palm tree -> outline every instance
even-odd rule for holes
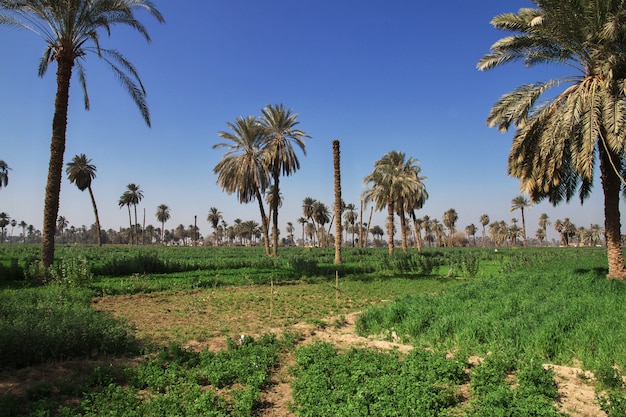
[[[261,122],[264,129],[265,157],[276,194],[280,192],[279,184],[281,175],[289,176],[300,168],[300,164],[293,147],[292,142],[300,148],[305,156],[306,154],[304,139],[309,137],[305,132],[296,128],[299,123],[297,120],[298,114],[293,114],[281,104],[277,105],[268,105],[261,111],[262,115]],[[272,218],[273,256],[277,256],[278,236],[278,201],[273,199],[274,206],[271,208]]]
[[[542,213],[539,217],[538,223],[543,232],[544,239],[547,239],[547,226],[551,224],[549,217],[546,213]]]
[[[542,228],[540,228],[536,230],[535,235],[538,240],[539,240],[540,244],[543,244],[543,242],[546,238],[546,231]]]
[[[515,210],[520,210],[521,214],[522,224],[523,244],[525,249],[527,246],[527,241],[525,223],[525,208],[529,208],[531,205],[528,199],[522,195],[520,195],[511,200],[511,205],[510,212],[517,211]]]
[[[134,237],[133,232],[132,219],[131,214],[130,207],[132,203],[131,201],[130,194],[127,193],[129,192],[124,192],[120,197],[118,201],[118,205],[120,209],[125,206],[128,208],[129,222],[130,243],[133,244],[133,239]]]
[[[369,188],[365,190],[362,197],[366,203],[373,201],[378,212],[387,207],[388,212],[387,225],[387,232],[389,237],[388,248],[389,254],[393,254],[394,248],[394,217],[397,210],[402,210],[401,221],[401,232],[406,234],[406,220],[404,215],[405,209],[411,206],[415,207],[415,196],[419,194],[423,195],[423,184],[418,174],[421,170],[417,165],[418,161],[412,157],[405,161],[405,154],[397,151],[391,151],[375,162],[373,171],[363,179],[363,185],[372,184]],[[403,250],[406,250],[406,235],[403,235]]]
[[[4,243],[5,239],[5,229],[8,224],[9,226],[10,220],[10,216],[6,213],[1,211],[0,216],[0,231],[1,229],[0,238],[0,243]]]
[[[305,244],[305,227],[308,223],[308,221],[305,217],[301,217],[299,218],[298,218],[297,222],[302,225],[302,246],[306,245]]]
[[[341,264],[342,262],[341,252],[342,236],[342,225],[341,216],[345,205],[342,200],[341,193],[341,182],[340,159],[340,144],[339,140],[332,140],[334,175],[334,216],[336,229],[335,238],[335,255],[334,264]]]
[[[164,223],[171,218],[170,208],[166,205],[162,204],[157,207],[156,217],[159,222],[161,222],[161,242],[164,243],[164,233],[165,229],[164,227]]]
[[[66,173],[71,184],[75,184],[80,191],[88,190],[89,192],[95,216],[97,233],[97,242],[100,247],[102,244],[100,230],[101,230],[100,225],[97,207],[94,195],[91,187],[92,181],[96,176],[96,166],[91,164],[91,159],[88,159],[84,153],[73,157],[72,161],[67,163],[66,168]]]
[[[23,219],[19,224],[19,225],[22,229],[23,241],[23,243],[26,243],[26,227],[28,226],[26,222]]]
[[[10,169],[4,160],[0,160],[0,188],[6,187],[8,185],[9,179],[8,172]]]
[[[452,243],[453,236],[455,232],[455,225],[458,219],[458,214],[454,208],[449,208],[443,215],[442,220],[443,224],[447,227],[449,231],[448,242],[448,246],[452,247]]]
[[[222,213],[215,207],[211,207],[209,210],[208,216],[207,217],[207,221],[210,222],[214,230],[214,246],[218,246],[217,232],[217,228],[219,224],[220,221],[223,217]]]
[[[64,232],[67,227],[68,227],[69,223],[67,219],[63,216],[59,216],[57,220],[56,226],[60,233],[61,240],[62,244],[64,240]]]
[[[134,229],[135,243],[138,244],[138,229],[137,210],[137,206],[143,198],[143,192],[140,188],[140,186],[134,183],[127,184],[127,190],[123,193],[127,195],[127,201],[128,206],[133,205],[134,209]]]
[[[472,236],[474,237],[474,246],[476,246],[476,238],[475,236],[478,229],[473,223],[467,226],[466,225],[465,231],[468,236],[468,238]]]
[[[218,175],[217,182],[222,190],[229,194],[236,193],[240,203],[248,203],[256,199],[258,203],[261,217],[266,254],[270,256],[269,241],[269,229],[262,196],[270,185],[270,175],[266,161],[263,156],[263,129],[256,118],[250,116],[246,118],[237,118],[234,123],[226,123],[232,132],[218,132],[219,137],[230,142],[219,143],[213,146],[214,149],[225,147],[229,148],[220,161],[214,168],[213,172]]]
[[[87,55],[92,53],[109,65],[118,79],[127,90],[139,108],[146,123],[150,125],[149,111],[145,100],[146,92],[134,66],[116,50],[102,48],[100,37],[102,32],[109,35],[112,26],[120,25],[127,26],[137,31],[149,42],[150,38],[144,25],[135,16],[135,10],[145,10],[160,22],[165,21],[150,0],[67,0],[62,2],[47,0],[0,0],[0,24],[25,28],[42,37],[46,45],[44,53],[39,65],[38,75],[43,78],[51,62],[57,62],[56,82],[57,86],[52,127],[51,151],[44,207],[42,247],[42,265],[47,268],[54,262],[54,245],[55,223],[58,212],[66,136],[70,81],[75,68],[84,94],[84,108],[89,109],[84,63]]]
[[[291,222],[287,222],[286,231],[288,235],[288,241],[290,245],[293,245],[294,243],[294,238],[293,234],[295,229],[293,223]]]
[[[507,132],[512,123],[516,130],[508,160],[508,172],[512,176],[520,179],[522,192],[529,195],[533,203],[547,198],[554,206],[563,200],[568,201],[577,193],[582,203],[591,194],[597,157],[599,161],[603,194],[608,266],[607,278],[625,280],[626,272],[621,244],[620,215],[619,209],[620,191],[624,182],[621,171],[624,163],[626,126],[626,96],[624,86],[626,82],[626,25],[624,21],[624,3],[620,1],[600,0],[534,0],[539,7],[520,9],[518,13],[499,14],[491,22],[496,28],[515,33],[496,42],[489,53],[478,62],[478,69],[487,70],[510,62],[521,61],[528,67],[543,64],[560,64],[573,71],[562,78],[524,85],[501,97],[491,110],[487,120],[488,125]],[[547,100],[539,100],[550,88],[564,86],[555,94],[550,94]]]
[[[326,223],[330,222],[330,212],[328,207],[323,203],[315,200],[313,207],[313,220],[320,226],[318,231],[320,234],[318,241],[321,247],[326,247],[326,242],[324,226]]]
[[[480,222],[482,226],[482,246],[484,247],[486,246],[486,242],[485,227],[489,224],[490,220],[489,216],[486,214],[482,214],[480,217]]]
[[[356,246],[355,245],[355,230],[356,232],[355,224],[358,217],[355,204],[349,202],[345,207],[345,211],[343,216],[346,223],[350,225],[350,230],[352,234],[352,247]]]

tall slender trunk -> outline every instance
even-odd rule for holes
[[[137,224],[138,226],[137,213],[137,206],[138,205],[134,204],[134,221],[135,219],[134,226],[135,244],[138,245],[139,245],[138,235]]]
[[[523,245],[525,249],[527,246],[527,238],[526,234],[525,221],[524,209],[525,208],[521,207],[522,229],[523,237]]]
[[[268,219],[266,215],[263,203],[263,200],[259,190],[257,188],[255,191],[257,201],[258,201],[260,213],[262,221],[262,229],[264,237],[264,244],[267,257],[271,255],[270,251],[269,240],[269,230]]]
[[[360,205],[359,227],[358,238],[359,238],[359,242],[358,247],[361,248],[363,247],[363,220],[363,200],[361,200]]]
[[[52,135],[50,149],[50,158],[44,205],[44,212],[42,236],[42,254],[41,262],[43,267],[48,268],[54,263],[54,240],[56,228],[56,223],[59,207],[64,151],[65,151],[70,82],[74,62],[71,56],[71,51],[61,51],[57,57],[58,66],[56,75],[57,87],[52,128]]]
[[[133,245],[134,239],[133,229],[132,224],[132,219],[131,215],[130,204],[127,204],[128,211],[129,217],[129,226],[130,240],[130,244]]]
[[[369,221],[368,219],[367,227],[365,235],[365,247],[368,245],[366,245],[369,234],[373,212],[373,207],[371,207],[370,210]]]
[[[99,217],[96,203],[91,186],[89,186],[88,189],[91,199],[93,207],[95,217],[97,233],[97,245],[102,246],[100,227]]]
[[[607,279],[625,280],[626,276],[626,269],[624,263],[624,257],[621,245],[621,230],[619,205],[621,182],[611,163],[611,159],[616,160],[617,158],[607,152],[603,146],[599,146],[600,166],[602,184],[604,195],[604,206],[605,228],[607,248],[608,270]]]
[[[394,253],[394,233],[393,229],[394,223],[394,201],[392,198],[388,198],[387,206],[388,208],[387,230],[388,238],[388,251],[390,255]]]
[[[278,238],[278,217],[279,191],[279,184],[280,174],[278,170],[279,169],[275,169],[274,176],[274,188],[276,195],[272,200],[272,233],[273,249],[272,256],[277,258]]]
[[[342,232],[341,213],[342,209],[341,194],[341,185],[340,162],[340,144],[338,140],[333,140],[332,144],[333,152],[334,174],[334,213],[336,233],[335,240],[335,255],[334,264],[341,264],[342,262],[341,252],[342,238]]]

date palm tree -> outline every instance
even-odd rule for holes
[[[345,222],[350,225],[350,230],[352,234],[352,242],[351,246],[354,247],[355,245],[355,234],[356,228],[355,226],[358,215],[356,211],[356,206],[352,203],[348,203],[345,207],[345,211],[343,215]]]
[[[4,160],[0,160],[0,188],[6,187],[8,185],[9,181],[8,171],[10,170],[9,166],[7,164]]]
[[[261,123],[263,128],[265,158],[272,180],[272,184],[278,196],[280,192],[279,184],[281,175],[289,176],[300,168],[300,164],[293,146],[294,143],[306,156],[305,139],[310,137],[303,131],[295,127],[299,124],[297,120],[298,114],[292,114],[291,110],[286,108],[281,104],[267,105],[262,111]],[[271,209],[272,217],[273,256],[277,256],[278,238],[278,200],[274,199]]]
[[[447,245],[452,248],[453,242],[453,238],[455,231],[455,226],[458,219],[458,214],[454,208],[450,208],[443,214],[442,221],[444,225],[448,228],[449,232]]]
[[[51,150],[48,175],[45,194],[42,245],[42,265],[47,268],[54,262],[54,243],[55,223],[58,212],[66,136],[70,82],[74,69],[78,76],[78,80],[83,90],[85,108],[89,110],[89,104],[84,63],[88,54],[94,54],[109,66],[117,78],[127,90],[138,107],[146,123],[150,125],[149,111],[146,102],[146,92],[135,68],[122,54],[115,50],[102,48],[101,33],[109,35],[113,26],[126,26],[137,31],[150,43],[150,38],[145,26],[138,20],[135,14],[137,10],[147,11],[160,22],[164,21],[159,11],[155,8],[150,0],[67,0],[63,1],[43,0],[0,0],[0,25],[26,28],[41,37],[47,45],[39,64],[38,75],[43,77],[52,61],[57,63],[56,81],[57,86],[52,127]]]
[[[482,246],[484,247],[486,246],[486,242],[485,227],[490,223],[490,219],[488,214],[482,214],[479,221],[482,226]]]
[[[552,224],[550,223],[549,217],[546,213],[542,213],[539,217],[538,223],[543,232],[544,239],[548,240],[547,239],[547,226]]]
[[[63,216],[59,216],[56,223],[56,227],[59,232],[60,232],[60,237],[62,243],[64,240],[64,232],[67,228],[69,224],[67,218]]]
[[[0,231],[1,229],[0,238],[0,243],[4,243],[5,239],[5,229],[8,224],[9,226],[10,220],[10,216],[5,212],[1,212],[0,215]]]
[[[95,165],[91,164],[91,159],[88,159],[84,153],[79,155],[75,155],[71,161],[66,164],[66,172],[69,182],[75,184],[80,191],[88,190],[90,196],[95,217],[97,234],[97,242],[100,247],[102,244],[100,229],[101,231],[97,206],[91,185],[93,180],[96,176],[96,169]]]
[[[131,202],[130,195],[126,192],[124,192],[120,197],[118,201],[118,205],[120,209],[125,206],[126,206],[128,210],[129,220],[129,227],[128,231],[130,235],[130,243],[132,246],[134,237],[133,232],[132,220],[130,207],[132,203]]]
[[[161,228],[161,239],[162,245],[164,242],[164,234],[165,228],[164,226],[165,222],[171,218],[170,208],[166,205],[162,204],[157,207],[156,217],[159,222],[161,222],[162,227]]]
[[[516,197],[511,201],[510,213],[519,209],[521,213],[522,224],[523,244],[525,249],[527,246],[527,241],[525,223],[525,209],[530,207],[531,205],[528,199],[524,195],[520,195]]]
[[[217,184],[228,194],[236,193],[239,203],[248,203],[255,200],[258,202],[262,225],[266,254],[270,256],[269,239],[269,228],[262,195],[266,192],[271,182],[270,173],[264,154],[263,142],[264,134],[262,126],[256,118],[249,116],[237,118],[233,123],[227,122],[231,132],[222,131],[218,132],[219,136],[227,141],[213,145],[214,150],[226,146],[227,150],[218,164],[214,167],[213,172],[218,175]]]
[[[508,174],[520,179],[522,192],[529,195],[532,203],[547,199],[555,205],[563,201],[568,201],[577,193],[582,203],[591,194],[596,162],[598,160],[604,198],[604,213],[607,244],[608,278],[622,280],[626,279],[626,270],[621,244],[619,200],[624,181],[623,171],[626,140],[626,30],[624,2],[608,0],[533,0],[538,8],[524,8],[515,13],[500,14],[491,21],[495,28],[513,33],[492,45],[491,51],[478,62],[478,69],[486,70],[521,60],[527,68],[541,64],[557,64],[571,71],[561,78],[524,85],[501,97],[493,107],[487,119],[488,125],[506,132],[512,125],[516,129],[508,161]],[[559,90],[552,94],[553,86]]]
[[[138,225],[137,206],[143,198],[143,192],[140,188],[140,186],[134,183],[127,184],[127,190],[123,193],[127,196],[128,206],[133,205],[134,209],[134,225],[133,229],[135,238],[135,244],[139,244],[138,237]]]
[[[363,179],[363,184],[370,187],[363,192],[363,200],[367,203],[373,201],[377,212],[387,207],[388,214],[387,218],[388,248],[389,255],[394,253],[394,219],[397,207],[402,210],[401,221],[401,232],[406,233],[406,226],[404,212],[406,207],[404,201],[409,200],[419,193],[423,185],[418,174],[420,172],[416,159],[412,158],[405,160],[405,154],[397,151],[391,151],[375,162],[373,171]]]
[[[26,222],[23,220],[21,221],[20,221],[19,225],[22,229],[23,244],[24,243],[26,243],[26,227],[28,226]]]
[[[308,220],[304,217],[300,217],[297,221],[302,227],[302,246],[305,246],[305,227],[308,223]]]
[[[332,140],[334,175],[334,216],[336,229],[335,236],[335,255],[334,264],[341,264],[342,262],[341,252],[342,238],[343,231],[342,230],[342,213],[345,205],[341,196],[341,181],[340,158],[340,144],[339,140]]]
[[[473,236],[474,244],[475,247],[476,245],[476,237],[477,227],[473,223],[467,226],[466,225],[465,231],[468,237],[468,239]]]
[[[223,217],[222,212],[221,212],[215,207],[210,207],[209,212],[207,217],[207,221],[211,223],[212,227],[214,230],[214,246],[218,246],[217,229],[220,221]]]

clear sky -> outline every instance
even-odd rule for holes
[[[88,56],[86,65],[91,111],[84,110],[81,90],[76,79],[71,89],[65,162],[84,152],[98,168],[93,187],[103,229],[128,227],[128,212],[117,204],[128,183],[139,184],[145,196],[138,208],[140,219],[146,210],[146,223],[161,227],[154,215],[159,204],[169,205],[172,217],[164,226],[192,225],[196,215],[203,235],[213,232],[206,218],[210,207],[218,207],[229,225],[237,218],[260,221],[256,203],[242,205],[218,188],[213,170],[225,150],[211,147],[221,141],[217,134],[238,116],[259,115],[264,105],[282,103],[298,115],[299,127],[310,135],[305,156],[300,153],[301,170],[280,182],[284,200],[280,215],[281,229],[290,220],[297,229],[303,199],[309,196],[333,207],[332,139],[340,139],[343,200],[358,205],[364,178],[384,154],[395,149],[419,160],[430,197],[418,215],[441,219],[446,210],[453,207],[459,214],[457,230],[471,223],[478,225],[480,214],[487,213],[493,221],[520,218],[520,212],[509,213],[511,199],[520,194],[518,180],[507,176],[506,163],[513,133],[502,134],[486,126],[485,120],[492,105],[503,94],[520,85],[553,77],[558,68],[526,69],[519,63],[481,73],[475,64],[504,33],[493,28],[488,22],[497,14],[532,6],[530,0],[427,2],[411,0],[375,1],[349,0],[153,0],[167,21],[161,26],[149,15],[140,15],[152,38],[151,44],[127,29],[113,28],[111,38],[102,37],[102,47],[120,50],[137,67],[147,92],[153,127],[148,129],[134,103],[109,70],[96,56]],[[0,54],[3,58],[0,82],[0,156],[11,168],[9,186],[0,190],[0,210],[41,230],[54,100],[56,63],[44,78],[37,78],[37,66],[46,44],[32,32],[0,27]],[[579,200],[553,207],[545,201],[527,211],[527,234],[533,237],[539,215],[546,212],[552,221],[569,217],[576,226],[603,225],[603,201],[599,177],[591,197],[581,206]],[[64,175],[59,213],[76,227],[95,223],[89,195],[68,182]],[[375,213],[372,223],[384,227],[385,213]],[[547,237],[557,238],[553,228]]]

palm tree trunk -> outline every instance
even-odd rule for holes
[[[89,186],[88,189],[91,199],[94,211],[97,233],[97,242],[99,246],[102,246],[101,238],[100,225],[98,212],[96,203],[95,198],[93,194],[91,186]]]
[[[368,245],[366,245],[369,234],[373,212],[373,207],[370,207],[370,212],[369,219],[368,221],[366,230],[364,246],[361,247],[365,247]]]
[[[391,198],[389,198],[387,203],[388,211],[387,227],[388,241],[388,251],[391,256],[394,251],[394,234],[393,230],[394,222],[394,200]]]
[[[266,215],[263,203],[263,200],[259,190],[257,188],[255,191],[257,201],[258,201],[260,213],[262,221],[262,229],[264,237],[264,243],[266,254],[267,256],[271,256],[269,244],[269,230],[268,219]]]
[[[608,268],[609,269],[607,279],[625,280],[626,276],[626,269],[624,263],[624,257],[621,245],[621,230],[619,206],[620,192],[621,185],[620,180],[611,163],[612,156],[608,152],[603,146],[599,146],[600,165],[601,177],[604,195],[604,205],[605,227],[607,248]]]
[[[340,144],[338,140],[333,140],[332,145],[333,151],[334,173],[334,212],[336,230],[335,243],[335,255],[334,264],[341,264],[342,262],[341,252],[342,236],[341,209],[342,209],[341,194],[340,156]]]
[[[58,67],[56,77],[57,89],[52,129],[52,136],[50,150],[50,158],[44,205],[44,213],[42,237],[42,266],[48,268],[54,263],[54,240],[56,228],[56,223],[59,207],[60,194],[64,154],[65,150],[70,81],[72,73],[73,61],[68,50],[65,54],[62,50],[57,58]]]
[[[276,168],[274,175],[274,183],[276,198],[272,199],[272,231],[273,251],[272,256],[277,258],[278,238],[278,218],[279,190],[279,182],[280,174]]]
[[[134,237],[132,223],[132,219],[131,215],[130,204],[127,204],[128,211],[129,217],[129,227],[130,237],[131,237],[130,241],[131,247],[133,244],[133,239]]]

